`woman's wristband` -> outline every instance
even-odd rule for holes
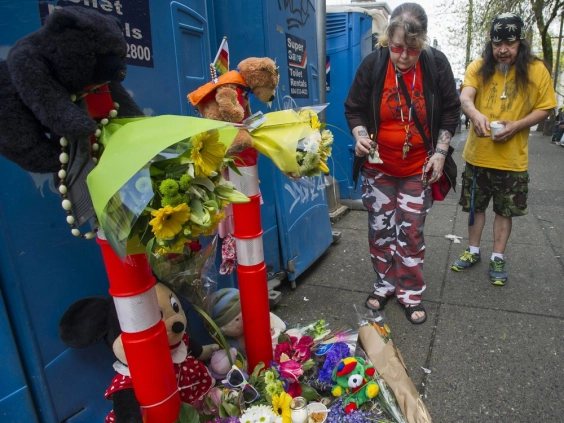
[[[448,153],[448,152],[444,150],[439,148],[435,148],[435,153],[437,153],[441,154],[446,157],[447,157]]]

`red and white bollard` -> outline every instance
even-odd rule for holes
[[[245,346],[249,372],[252,372],[256,365],[262,362],[268,367],[273,358],[272,341],[270,329],[270,315],[266,266],[264,262],[264,256],[260,210],[260,196],[258,174],[258,152],[252,148],[248,148],[236,155],[240,160],[235,160],[241,175],[229,169],[229,178],[237,190],[249,197],[251,202],[243,204],[232,204],[233,210],[234,231],[233,235],[235,239],[238,265],[237,272],[243,322]]]
[[[109,293],[113,297],[122,333],[122,341],[136,397],[141,406],[144,423],[173,423],[179,418],[180,398],[165,326],[161,318],[155,287],[156,282],[145,254],[137,254],[128,256],[123,260],[117,255],[109,243],[99,236],[96,240],[100,245],[110,285]]]

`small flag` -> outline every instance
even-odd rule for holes
[[[228,38],[224,37],[212,65],[215,71],[215,76],[212,75],[212,79],[215,79],[220,76],[228,72],[229,70],[229,53],[227,39]]]

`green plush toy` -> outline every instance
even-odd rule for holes
[[[332,379],[336,384],[331,391],[332,395],[336,397],[346,394],[349,394],[343,404],[346,415],[358,409],[359,406],[373,398],[378,394],[379,388],[376,382],[371,379],[376,372],[374,366],[365,363],[364,359],[357,357],[348,357],[339,361],[333,370],[332,375]]]

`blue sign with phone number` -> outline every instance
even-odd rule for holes
[[[127,44],[127,65],[147,67],[154,68],[151,29],[149,7],[149,0],[58,0],[52,1],[38,0],[39,10],[42,25],[49,15],[56,7],[79,6],[96,10],[103,14],[108,14],[117,17],[122,23],[124,30],[124,34]]]

